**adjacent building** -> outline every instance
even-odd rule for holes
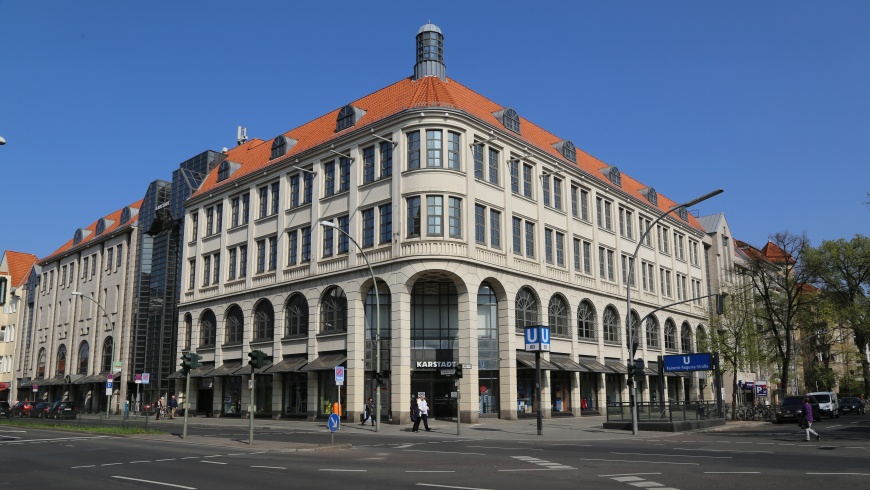
[[[407,424],[410,398],[424,392],[437,416],[456,416],[458,394],[463,422],[485,417],[517,418],[536,415],[534,357],[524,351],[524,326],[549,325],[552,347],[543,357],[542,407],[545,416],[603,413],[606,404],[626,401],[627,317],[631,318],[647,368],[638,393],[642,401],[655,401],[658,391],[657,362],[660,355],[694,352],[708,338],[708,301],[697,299],[712,289],[707,273],[709,238],[703,224],[682,207],[651,228],[656,218],[679,203],[579,149],[565,136],[557,136],[521,116],[520,109],[500,105],[446,75],[443,35],[438,27],[428,23],[418,31],[413,75],[357,100],[342,102],[332,112],[268,140],[255,138],[231,149],[186,202],[176,360],[186,351],[201,354],[205,365],[193,372],[188,402],[198,412],[232,416],[254,409],[258,415],[314,418],[326,416],[339,396],[352,419],[376,389],[381,389],[383,418]],[[685,374],[665,377],[664,396],[676,401],[713,398],[704,376]],[[253,349],[269,354],[273,363],[253,374],[246,360]],[[441,372],[457,364],[472,366],[458,382]],[[704,193],[707,189],[669,189],[685,199]],[[335,367],[342,366],[347,377],[339,390],[335,377]],[[690,301],[655,313],[638,325],[653,309],[686,300]],[[632,312],[625,311],[626,285],[631,285]],[[178,391],[183,391],[182,372],[176,373]],[[379,372],[385,376],[384,387],[375,383]],[[254,374],[253,392],[246,380]]]
[[[14,358],[16,347],[16,335],[22,325],[24,291],[22,287],[30,270],[38,258],[32,254],[6,250],[0,258],[0,401],[16,400],[17,392],[17,385],[14,381]]]

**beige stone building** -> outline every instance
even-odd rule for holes
[[[12,401],[16,400],[17,392],[17,386],[14,380],[14,360],[16,336],[23,324],[21,320],[23,309],[24,290],[22,286],[37,259],[36,255],[6,250],[0,258],[0,400]]]
[[[206,365],[192,372],[190,408],[208,414],[240,415],[250,404],[248,353],[256,349],[271,356],[272,364],[255,375],[254,409],[265,416],[326,417],[339,394],[333,370],[340,365],[347,375],[339,395],[353,420],[376,388],[376,372],[384,372],[382,415],[396,423],[408,422],[411,396],[425,392],[436,417],[455,416],[458,394],[463,422],[485,417],[515,418],[535,415],[534,357],[524,350],[524,326],[549,325],[552,351],[543,355],[542,409],[545,416],[603,413],[606,404],[626,401],[626,290],[628,265],[642,232],[661,214],[679,204],[575,147],[568,138],[557,136],[446,76],[441,31],[430,23],[418,31],[415,74],[269,140],[242,138],[186,204],[178,357],[191,350],[201,355]],[[652,228],[640,247],[632,282],[632,317],[637,321],[655,308],[707,294],[705,228],[682,207]],[[695,300],[655,313],[637,331],[648,374],[654,373],[659,355],[694,352],[708,325],[708,300]],[[695,375],[666,377],[665,396],[671,400],[711,399],[711,390]],[[656,399],[658,377],[647,376],[639,388],[642,401]],[[456,364],[469,366],[458,385],[441,371]],[[670,189],[687,200],[710,189]],[[382,361],[378,370],[375,339],[379,336]],[[177,372],[178,390],[184,391],[182,372]]]

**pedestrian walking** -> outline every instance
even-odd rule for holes
[[[168,410],[170,420],[175,418],[175,413],[178,407],[178,403],[175,395],[172,395],[170,401],[169,400]]]
[[[155,410],[156,411],[155,420],[159,420],[160,419],[164,409],[165,405],[163,397],[160,397],[157,401],[156,403]]]
[[[818,442],[820,440],[820,436],[817,432],[812,429],[812,424],[814,420],[812,408],[809,397],[804,397],[804,406],[802,415],[803,421],[803,426],[806,431],[806,437],[805,441],[808,442],[810,441],[810,434],[816,435],[814,436]]]
[[[364,412],[364,416],[361,425],[365,425],[367,420],[371,419],[371,425],[374,426],[375,424],[373,399],[370,397],[365,405]]]
[[[417,402],[420,414],[420,418],[423,422],[426,432],[431,430],[428,424],[429,408],[425,396],[421,395]]]
[[[418,400],[412,396],[411,403],[411,419],[413,423],[412,432],[418,432],[419,426],[421,421]]]

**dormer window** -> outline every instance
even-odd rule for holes
[[[78,228],[80,229],[77,229],[74,235],[74,245],[78,244],[86,237],[91,233],[89,230],[82,228]]]
[[[677,215],[683,220],[688,222],[688,213],[685,207],[681,207],[676,210]]]
[[[605,168],[601,170],[608,178],[611,183],[617,186],[621,187],[621,176],[620,172],[617,167],[613,166]]]
[[[516,111],[512,108],[508,108],[501,111],[494,113],[495,117],[500,120],[505,128],[516,133],[520,134],[520,120],[518,115]]]
[[[105,219],[106,218],[101,218],[97,223],[95,233],[96,237],[97,236],[101,235],[105,230],[105,229],[113,223],[113,221]]]
[[[576,148],[570,140],[565,140],[557,143],[553,146],[563,155],[563,157],[572,162],[576,164]]]
[[[275,138],[272,143],[270,159],[274,159],[283,156],[288,153],[290,149],[294,146],[297,141],[284,135],[280,135]]]
[[[229,176],[229,167],[225,161],[220,164],[217,176],[217,181],[220,182],[227,179]],[[273,144],[273,155],[275,150]]]
[[[132,217],[138,214],[138,209],[127,206],[122,211],[120,219],[120,225],[126,224]]]
[[[337,119],[336,132],[339,132],[343,130],[354,126],[365,113],[365,111],[350,105],[346,105],[340,110]]]
[[[649,187],[640,191],[652,205],[656,206],[658,205],[657,198],[657,193],[654,188]]]

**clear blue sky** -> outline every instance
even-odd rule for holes
[[[75,229],[143,197],[149,181],[167,179],[180,162],[203,151],[235,145],[236,125],[246,125],[249,136],[268,139],[412,74],[417,29],[430,20],[443,30],[448,76],[505,106],[679,202],[721,187],[727,192],[699,206],[700,214],[726,213],[735,237],[760,246],[776,231],[807,232],[813,243],[870,233],[870,209],[866,205],[870,175],[870,1],[668,1],[462,2],[118,1],[0,1],[0,134],[9,142],[0,148],[3,213],[0,247],[45,256],[72,237]]]

